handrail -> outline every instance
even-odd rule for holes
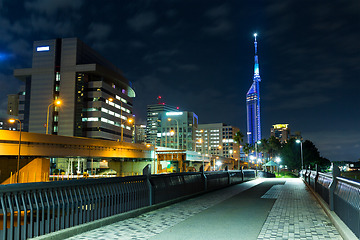
[[[346,183],[354,186],[360,188],[360,182],[359,182],[349,179],[348,178],[339,176],[340,177],[336,177],[337,180],[344,182],[346,182]]]

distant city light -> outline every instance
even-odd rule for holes
[[[0,61],[8,59],[11,55],[6,53],[1,53],[0,51]]]
[[[174,116],[183,115],[183,112],[167,112],[166,115],[169,116]]]
[[[39,46],[41,47],[37,47],[36,50],[37,52],[48,51],[50,50],[50,47],[48,46]]]

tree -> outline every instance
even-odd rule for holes
[[[243,150],[246,155],[250,155],[249,154],[252,149],[252,147],[249,143],[245,143],[243,147]]]
[[[271,158],[272,158],[280,153],[282,146],[279,140],[275,136],[271,136],[268,141],[268,148],[269,152],[268,153],[270,154]]]
[[[296,139],[295,138],[291,138],[284,144],[281,152],[281,156],[283,164],[286,165],[289,170],[301,169],[300,146],[296,143]]]
[[[297,143],[295,138],[290,138],[283,146],[281,153],[281,157],[283,161],[284,165],[287,165],[288,169],[293,170],[297,169],[301,169],[301,146]],[[321,157],[319,152],[315,145],[311,141],[307,140],[302,143],[304,167],[310,166],[313,170],[316,164],[317,165],[324,168],[330,166],[330,161],[323,157]]]
[[[265,139],[261,139],[259,144],[258,142],[257,145],[257,149],[258,153],[260,152],[264,153],[264,159],[265,157],[265,153],[268,153],[269,149],[269,147],[268,140],[264,138]]]
[[[237,133],[236,131],[234,138],[233,137],[234,142],[238,143],[237,144],[241,145],[241,144],[243,141],[244,137],[243,132],[242,134],[239,130]]]
[[[303,153],[304,167],[310,165],[313,170],[315,167],[315,165],[318,165],[320,167],[327,167],[331,164],[329,160],[325,158],[320,156],[320,153],[316,146],[310,141],[309,140],[305,140],[307,141],[303,142]]]

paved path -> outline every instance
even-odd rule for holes
[[[300,179],[258,179],[213,192],[151,212],[78,235],[67,239],[70,240],[101,239],[149,239],[153,240],[186,239],[256,239],[260,240],[293,239],[342,239],[315,198]]]

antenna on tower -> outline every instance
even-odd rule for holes
[[[158,104],[160,104],[164,105],[166,103],[162,102],[161,101],[162,97],[159,95],[157,98]]]

